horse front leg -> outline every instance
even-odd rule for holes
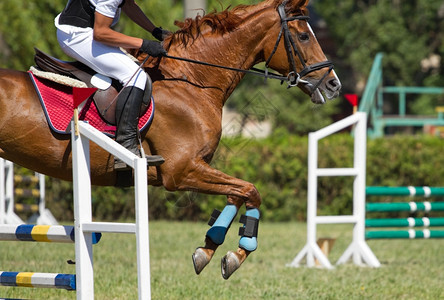
[[[212,259],[216,250],[224,241],[227,233],[239,209],[244,202],[242,198],[230,196],[226,205],[222,212],[214,211],[209,222],[210,228],[207,232],[205,238],[205,246],[197,248],[192,256],[194,268],[198,275]],[[235,251],[229,251],[221,260],[221,272],[224,279],[228,279],[242,264],[245,261],[249,254],[257,249],[257,238],[260,213],[257,207],[247,207],[246,214],[241,216],[239,222],[245,225],[238,230],[241,237],[239,241],[239,248]]]
[[[236,252],[230,251],[221,259],[221,272],[224,279],[228,279],[241,265],[245,261],[249,254],[257,249],[257,241],[258,229],[260,213],[258,208],[252,207],[247,207],[246,214],[241,216],[240,221],[244,226],[239,229],[239,234],[241,237],[239,241],[239,247]]]
[[[199,274],[211,260],[218,246],[224,242],[226,234],[234,219],[239,209],[243,203],[242,199],[234,197],[228,197],[228,202],[222,212],[214,210],[208,223],[212,227],[207,232],[205,238],[205,246],[197,248],[192,256],[194,266],[196,274]]]
[[[211,224],[211,228],[207,231],[205,239],[205,246],[197,248],[192,257],[195,270],[198,275],[211,260],[218,246],[223,243],[225,236],[237,213],[240,207],[245,204],[247,210],[246,215],[241,217],[241,222],[245,224],[240,231],[241,238],[239,242],[239,248],[234,252],[228,252],[226,256],[222,259],[221,268],[223,277],[227,279],[236,271],[245,260],[249,254],[257,248],[257,234],[259,215],[259,209],[261,202],[261,198],[255,186],[250,183],[227,175],[222,172],[212,168],[201,160],[193,163],[187,168],[186,172],[182,169],[180,181],[173,179],[170,182],[164,171],[164,185],[170,190],[191,190],[206,193],[227,195],[227,205],[221,213],[213,216]]]

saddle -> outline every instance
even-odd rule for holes
[[[96,87],[93,83],[95,78],[98,74],[92,69],[78,61],[64,61],[51,56],[36,48],[35,49],[35,53],[34,60],[38,68],[44,71],[53,73],[65,76],[79,80],[85,83],[89,88]],[[107,122],[114,125],[116,124],[115,117],[115,107],[117,101],[113,101],[117,96],[122,87],[121,83],[114,79],[106,78],[106,79],[111,81],[111,85],[105,89],[98,89],[96,93],[94,94],[93,99],[100,115]],[[149,97],[145,97],[140,111],[140,116],[144,115],[148,109],[151,103],[151,91],[152,83],[150,79],[148,80],[146,89],[149,89],[150,93]]]

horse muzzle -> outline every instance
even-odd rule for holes
[[[340,81],[333,70],[331,75],[322,80],[319,84],[319,80],[314,78],[300,79],[297,86],[306,94],[311,96],[311,101],[316,104],[322,104],[326,103],[326,99],[331,100],[339,96],[340,91],[342,87]]]

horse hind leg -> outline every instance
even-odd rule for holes
[[[197,248],[192,256],[193,262],[194,267],[196,274],[200,274],[205,267],[211,260],[218,246],[224,242],[226,234],[231,224],[237,213],[239,206],[232,204],[228,203],[225,207],[222,212],[214,210],[208,224],[212,227],[206,232],[205,242],[205,246]]]

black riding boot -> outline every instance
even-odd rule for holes
[[[125,87],[118,97],[116,107],[116,141],[130,151],[138,156],[142,156],[139,149],[138,129],[139,115],[144,93],[144,90],[134,87]],[[129,169],[127,165],[119,159],[115,158],[114,170],[122,170]]]

